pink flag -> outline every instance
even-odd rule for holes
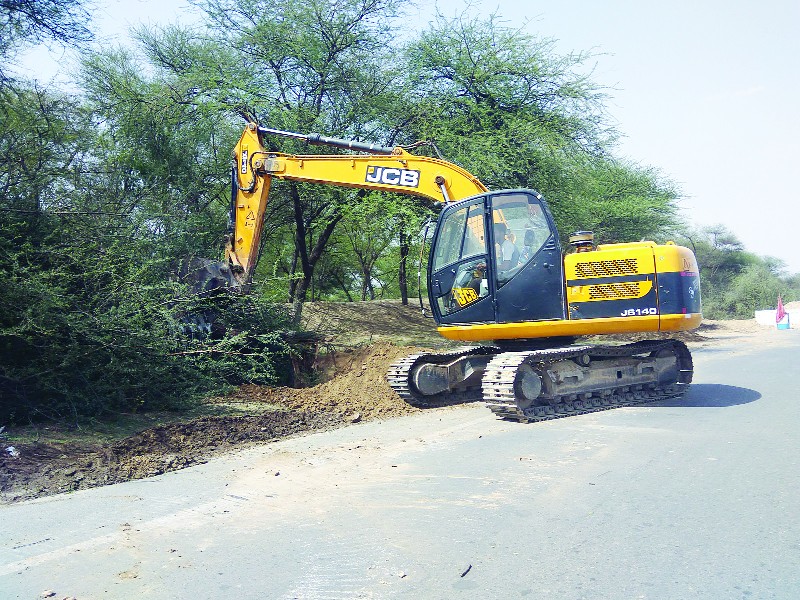
[[[780,323],[784,319],[786,315],[782,301],[781,297],[779,294],[778,299],[776,313],[776,323]]]

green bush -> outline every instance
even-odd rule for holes
[[[229,385],[247,382],[265,384],[278,382],[287,370],[288,348],[281,332],[288,324],[281,308],[260,301],[258,297],[221,294],[210,298],[200,298],[167,281],[167,272],[158,261],[141,261],[146,248],[133,240],[112,244],[63,244],[63,229],[42,214],[40,226],[18,235],[27,223],[9,219],[6,212],[0,242],[0,274],[4,283],[0,288],[0,422],[173,408],[209,394],[223,392]],[[216,324],[213,334],[192,330],[189,324],[196,315],[212,315]]]

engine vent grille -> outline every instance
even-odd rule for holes
[[[577,278],[590,278],[603,277],[638,274],[638,260],[635,258],[628,259],[614,260],[608,260],[593,262],[584,262],[576,263],[575,270]]]
[[[589,296],[590,300],[603,300],[627,298],[639,298],[641,289],[639,285],[643,282],[627,282],[625,283],[601,284],[589,285]]]

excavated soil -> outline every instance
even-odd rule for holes
[[[420,349],[443,345],[432,333],[432,322],[419,316],[419,310],[384,301],[346,305],[321,304],[311,308],[305,318],[319,322],[316,329],[325,331],[326,343],[318,366],[326,381],[303,389],[243,386],[230,395],[209,400],[208,407],[224,414],[156,426],[117,441],[103,444],[84,444],[43,442],[14,444],[13,453],[8,451],[8,443],[0,440],[0,502],[12,502],[152,476],[205,462],[211,457],[239,448],[318,430],[344,426],[364,420],[384,419],[420,411],[399,399],[384,380],[385,374],[391,363]],[[701,346],[738,338],[748,344],[775,343],[781,333],[758,326],[754,321],[706,322],[700,330],[682,335],[686,341]],[[417,347],[396,345],[389,340],[393,331],[401,343],[417,343]]]
[[[248,385],[241,387],[231,395],[217,400],[229,404],[241,403],[251,407],[256,403],[277,406],[290,411],[302,411],[314,414],[327,413],[342,422],[354,422],[364,419],[378,419],[407,414],[418,410],[399,399],[386,382],[385,375],[390,365],[397,360],[414,352],[408,347],[398,347],[386,342],[380,342],[363,348],[337,353],[330,357],[335,362],[333,368],[338,374],[328,381],[309,388],[272,388]]]

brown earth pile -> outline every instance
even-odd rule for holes
[[[258,386],[242,386],[232,395],[219,399],[227,404],[238,402],[276,405],[292,411],[305,411],[310,413],[329,412],[340,416],[343,420],[350,421],[391,417],[418,411],[402,400],[392,391],[384,377],[390,365],[397,360],[413,353],[413,349],[395,346],[386,342],[380,342],[373,345],[331,355],[336,374],[331,380],[309,388],[270,388]]]
[[[250,443],[268,441],[307,431],[337,424],[336,420],[325,414],[312,415],[279,411],[260,415],[229,417],[205,417],[188,422],[165,425],[153,428],[111,444],[99,446],[68,447],[62,444],[24,444],[16,446],[19,457],[0,456],[0,502],[11,502],[59,493],[89,488],[157,475],[205,462],[211,456]]]

